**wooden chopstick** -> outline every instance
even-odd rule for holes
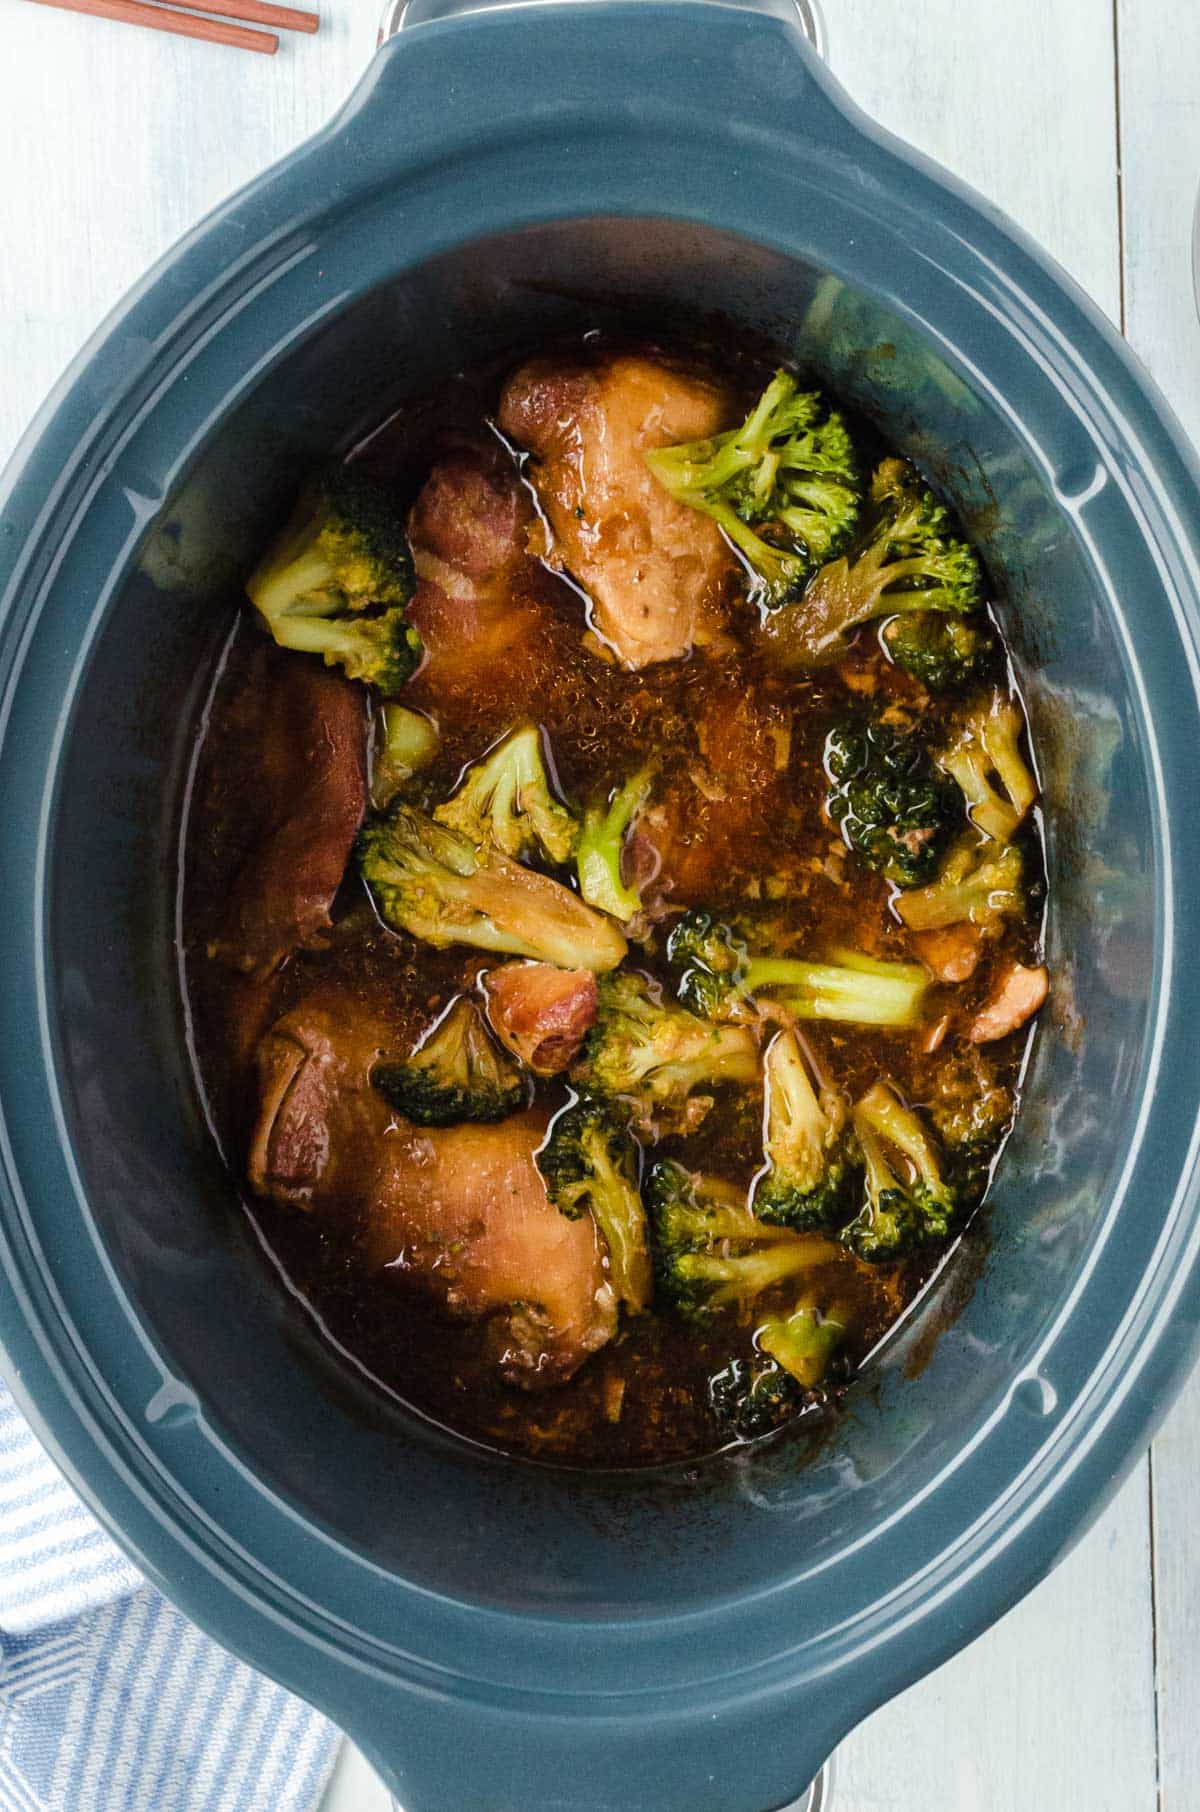
[[[199,17],[145,0],[35,0],[36,3],[74,12],[101,17],[192,38],[271,55],[277,51],[279,39],[274,34],[253,30],[234,24],[225,24],[219,19]],[[237,0],[238,5],[252,4],[255,0]]]
[[[319,26],[319,17],[316,13],[270,3],[270,0],[186,0],[186,4],[195,12],[218,15],[231,19],[248,21],[280,31],[315,33]]]

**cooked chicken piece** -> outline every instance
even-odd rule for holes
[[[534,455],[529,471],[554,536],[548,559],[571,574],[592,600],[594,628],[629,669],[677,658],[718,635],[724,620],[723,600],[737,563],[713,520],[676,502],[652,476],[642,457],[647,450],[713,434],[725,420],[724,400],[716,388],[643,357],[615,356],[590,364],[535,359],[514,373],[504,390],[497,419],[503,432]]]
[[[464,591],[469,583],[481,594],[491,595],[522,566],[527,557],[526,538],[533,514],[529,499],[501,448],[464,443],[445,452],[433,466],[409,514],[409,537],[426,570],[442,567],[452,592]]]
[[[499,1039],[527,1066],[540,1075],[553,1075],[566,1069],[574,1059],[597,1014],[598,990],[595,974],[587,970],[563,970],[546,963],[517,961],[492,969],[485,978],[489,1020]]]
[[[369,1084],[375,1063],[395,1051],[396,1035],[390,1026],[363,1013],[358,1005],[332,992],[305,1002],[276,1021],[259,1046],[257,1057],[259,1111],[249,1149],[248,1178],[255,1193],[306,1207],[333,1200],[342,1187],[348,1199],[359,1199],[378,1159],[373,1147],[382,1139],[393,1117],[382,1097]]]
[[[547,630],[546,613],[526,589],[536,566],[527,550],[528,533],[534,517],[529,497],[501,450],[464,446],[448,452],[434,466],[409,515],[409,535],[419,582],[408,613],[426,645],[426,663],[408,691],[417,699],[449,713],[489,700],[525,714],[530,700],[530,671]]]
[[[599,1237],[590,1215],[571,1222],[549,1202],[533,1156],[546,1135],[546,1115],[531,1111],[496,1125],[466,1125],[445,1129],[419,1129],[400,1124],[387,1139],[384,1182],[373,1204],[364,1248],[370,1264],[405,1276],[436,1295],[450,1313],[472,1321],[490,1317],[489,1347],[505,1380],[531,1389],[562,1382],[611,1338],[616,1326],[616,1302],[601,1266]]]
[[[700,754],[696,762],[654,794],[636,822],[625,850],[623,866],[631,884],[639,884],[644,905],[653,915],[663,903],[694,904],[720,899],[731,875],[738,868],[773,865],[779,846],[779,820],[786,803],[783,781],[789,758],[791,721],[788,709],[742,688],[710,691],[700,708],[696,730]]]
[[[394,1052],[394,1034],[384,1022],[370,1020],[356,1004],[305,1002],[275,1024],[259,1050],[260,1109],[247,1168],[256,1193],[315,1211],[325,1208],[360,1217],[362,1258],[373,1272],[385,1270],[434,1296],[451,1315],[488,1322],[488,1346],[506,1380],[533,1389],[563,1381],[616,1331],[616,1303],[603,1269],[600,1241],[590,1215],[570,1222],[549,1202],[533,1156],[546,1135],[546,1114],[528,1111],[501,1123],[423,1130],[398,1119],[370,1084],[370,1073],[381,1057]]]
[[[985,1043],[1001,1038],[1023,1025],[1040,1009],[1048,994],[1048,973],[1045,967],[1028,968],[1014,962],[1006,969],[997,985],[969,1028],[969,1038],[976,1043]]]
[[[248,684],[231,708],[238,735],[246,734],[254,751],[254,770],[247,777],[248,851],[232,886],[223,934],[209,948],[213,957],[248,974],[266,975],[329,927],[331,903],[340,885],[367,802],[367,717],[364,691],[309,658],[262,647],[248,666]]]
[[[984,938],[980,928],[968,923],[910,934],[910,943],[915,954],[937,980],[949,984],[959,984],[969,979],[977,967],[984,947]]]

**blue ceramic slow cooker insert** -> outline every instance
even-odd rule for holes
[[[333,126],[229,203],[166,258],[105,326],[52,398],[8,474],[0,518],[0,860],[8,906],[0,952],[0,1319],[6,1372],[44,1441],[147,1573],[221,1640],[330,1712],[373,1758],[411,1812],[767,1812],[792,1800],[852,1723],[985,1627],[1044,1573],[1112,1490],[1186,1370],[1199,1312],[1195,1154],[1199,824],[1195,816],[1200,498],[1194,466],[1166,407],[1109,329],[1061,274],[984,205],[859,117],[783,16],[697,0],[533,4],[420,24],[388,43]],[[994,1195],[990,1240],[969,1240],[857,1388],[841,1427],[805,1466],[793,1443],[650,1477],[585,1478],[483,1454],[397,1410],[382,1425],[260,1263],[207,1129],[188,1065],[175,942],[176,847],[197,713],[229,623],[236,578],[308,462],[445,374],[585,327],[687,319],[762,333],[869,414],[955,499],[1000,581],[1043,772],[1051,879],[1048,950],[1056,988]]]

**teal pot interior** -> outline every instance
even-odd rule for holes
[[[1197,1317],[1194,1037],[1200,824],[1195,815],[1198,492],[1190,459],[1159,397],[1070,284],[987,210],[857,117],[782,19],[684,3],[550,7],[423,25],[385,51],[330,131],[229,204],[150,275],[69,373],[10,470],[0,526],[0,859],[11,899],[0,962],[3,1177],[0,1195],[0,1319],[9,1376],[42,1436],[137,1561],[203,1625],[345,1724],[414,1812],[612,1812],[636,1801],[659,1812],[769,1812],[794,1798],[850,1724],[986,1626],[1048,1569],[1113,1487],[1189,1363]],[[207,1130],[187,1058],[175,931],[178,834],[196,725],[241,572],[309,462],[453,373],[589,327],[686,326],[701,301],[708,330],[753,332],[858,405],[955,500],[998,582],[1042,769],[1051,888],[1046,947],[1056,984],[988,1216],[876,1358],[835,1428],[656,1475],[584,1477],[485,1454],[368,1395],[271,1279]]]

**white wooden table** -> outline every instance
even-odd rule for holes
[[[1200,0],[824,0],[833,67],[864,108],[977,186],[1045,244],[1124,331],[1200,441],[1200,333],[1190,297],[1189,216],[1200,173]],[[838,1755],[834,1812],[1029,1812],[1198,1812],[1200,1801],[1200,1381],[1195,1382],[1100,1523],[1057,1572],[982,1640],[856,1731]],[[321,36],[287,43],[273,61],[0,0],[0,459],[68,358],[131,281],[212,204],[320,125],[347,93],[372,52],[379,9],[376,0],[324,0]],[[326,1812],[382,1812],[388,1801],[359,1758],[345,1751],[332,1784]]]

